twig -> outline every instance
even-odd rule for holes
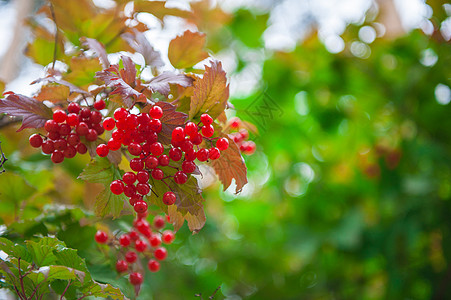
[[[18,260],[18,265],[19,279],[22,291],[24,295],[26,295],[23,282],[23,278],[24,278],[21,273],[21,269],[20,265],[21,257],[19,257]],[[30,298],[31,300],[31,297]]]
[[[218,286],[211,296],[209,298],[210,300],[214,299],[215,294],[220,290],[221,286]]]
[[[32,299],[35,294],[39,288],[40,284],[40,282],[36,287],[32,294],[28,299]],[[39,297],[42,298],[43,294]]]
[[[55,41],[53,57],[52,69],[54,70],[56,59],[57,53],[58,35],[58,26],[56,20],[54,9],[53,5],[50,2],[50,7],[52,18],[55,24]]]
[[[4,165],[8,159],[6,157],[2,150],[1,145],[1,140],[0,142],[0,151],[1,155],[0,160],[0,166],[2,169],[1,171],[0,169],[0,174],[6,172],[6,170],[4,166]]]
[[[63,300],[63,298],[69,287],[71,283],[71,280],[69,280],[67,285],[60,298],[60,300]]]

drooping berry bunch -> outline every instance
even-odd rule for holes
[[[255,152],[256,148],[256,146],[255,142],[247,140],[249,139],[249,134],[248,129],[244,128],[243,123],[238,117],[233,117],[229,122],[229,127],[231,131],[232,131],[231,136],[234,141],[238,146],[241,152],[247,155],[251,155]]]
[[[123,173],[122,179],[115,180],[110,184],[110,189],[115,195],[125,194],[136,212],[141,214],[146,212],[148,206],[143,197],[151,192],[150,178],[164,182],[168,188],[162,198],[163,204],[170,205],[176,203],[177,197],[170,187],[169,179],[178,184],[187,183],[188,175],[196,171],[195,159],[204,163],[207,159],[216,160],[221,156],[220,151],[226,150],[229,145],[227,138],[211,138],[214,134],[213,119],[207,114],[202,114],[199,123],[188,122],[183,126],[175,127],[171,133],[171,144],[165,147],[157,138],[162,129],[162,124],[160,120],[164,115],[161,106],[155,105],[150,108],[148,113],[133,114],[123,108],[116,109],[112,117],[104,118],[103,127],[107,130],[113,130],[111,139],[105,144],[100,144],[96,150],[97,154],[102,157],[108,156],[109,151],[120,149],[123,145],[127,147],[129,153],[134,156],[129,163],[131,171]],[[201,148],[201,144],[208,145]],[[166,171],[171,170],[169,175]]]
[[[93,103],[93,107],[81,107],[78,103],[74,102],[70,103],[67,108],[67,112],[63,110],[57,110],[53,112],[53,119],[46,121],[44,128],[48,133],[44,136],[37,134],[30,135],[29,141],[31,146],[37,148],[41,148],[43,153],[47,154],[51,154],[51,158],[52,162],[57,163],[63,162],[65,158],[73,158],[77,153],[84,154],[88,151],[85,142],[91,142],[97,140],[98,136],[104,133],[104,129],[101,124],[103,117],[99,110],[105,109],[105,101],[101,99]]]
[[[139,214],[133,224],[133,229],[126,233],[119,235],[109,236],[105,231],[97,231],[95,237],[95,241],[100,244],[106,244],[116,252],[118,259],[116,263],[116,271],[121,274],[129,273],[129,280],[132,285],[139,286],[143,283],[144,273],[143,261],[146,261],[148,270],[152,272],[157,272],[160,268],[160,262],[167,258],[167,250],[162,244],[170,244],[175,240],[175,235],[173,231],[168,229],[164,230],[166,224],[169,219],[159,215],[155,216],[151,225],[146,219],[145,214]]]

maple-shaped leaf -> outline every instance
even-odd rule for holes
[[[166,1],[156,1],[138,0],[134,0],[134,10],[137,12],[144,12],[149,13],[155,16],[161,21],[163,21],[163,18],[167,15],[169,15],[184,18],[190,18],[192,14],[190,11],[187,11],[176,8],[168,8],[164,5]]]
[[[181,35],[175,38],[170,42],[168,52],[168,57],[171,63],[174,67],[179,69],[183,69],[191,67],[208,57],[208,53],[204,50],[206,38],[205,34],[197,32],[192,32],[188,30]]]
[[[106,50],[105,49],[104,45],[95,39],[83,37],[80,40],[83,46],[87,47],[94,51],[99,57],[100,62],[101,62],[103,67],[106,68],[110,66]]]
[[[136,52],[141,54],[144,58],[146,65],[153,67],[160,67],[164,66],[164,62],[161,58],[160,52],[156,50],[152,47],[147,39],[143,33],[136,30],[134,30],[133,34],[128,32],[121,35],[121,37],[127,41],[127,42]]]
[[[187,117],[188,116],[184,113],[176,111],[176,107],[168,102],[161,101],[154,104],[161,107],[163,111],[163,115],[160,119],[162,125],[162,129],[160,133],[158,133],[158,139],[162,144],[166,145],[170,144],[172,137],[172,132],[175,128],[179,126],[183,126]],[[148,105],[142,109],[142,113],[148,113],[152,105]]]
[[[205,214],[204,210],[200,210],[193,214],[189,213],[189,212],[184,215],[177,210],[177,206],[175,204],[168,207],[168,215],[174,227],[174,231],[178,231],[186,220],[190,231],[194,234],[199,232],[205,224],[206,220]]]
[[[117,167],[114,166],[108,159],[104,158],[96,157],[88,165],[78,177],[78,179],[94,183],[100,183],[106,188],[97,196],[95,206],[95,214],[101,217],[110,216],[114,218],[119,217],[124,208],[124,204],[127,203],[127,198],[124,194],[116,195],[112,193],[109,187],[112,181],[122,177]]]
[[[62,85],[45,85],[43,86],[42,86],[39,92],[35,97],[35,99],[41,101],[46,101],[44,100],[50,101],[54,103],[63,102],[67,101],[68,98],[70,93],[70,89],[66,86]]]
[[[69,72],[63,76],[64,80],[73,84],[76,86],[87,88],[87,86],[91,85],[96,72],[103,70],[98,59],[94,57],[88,57],[78,56],[72,57],[69,63]]]
[[[170,84],[177,84],[183,87],[191,86],[194,80],[190,77],[183,74],[178,74],[166,71],[161,74],[151,79],[148,83],[142,85],[149,88],[154,91],[166,96],[170,93]]]
[[[221,62],[217,61],[213,61],[210,67],[206,66],[205,72],[202,78],[195,81],[193,86],[194,90],[191,99],[189,118],[193,119],[200,116],[203,113],[207,113],[214,119],[222,113],[226,107],[229,94],[229,86],[227,83],[226,73],[222,68]]]
[[[11,116],[23,117],[22,126],[16,131],[18,132],[26,128],[39,128],[43,127],[46,121],[52,118],[52,110],[42,103],[32,98],[23,95],[11,93],[12,94],[8,94],[6,98],[0,100],[0,113],[5,113]]]
[[[122,56],[124,68],[120,70],[118,65],[113,65],[106,69],[102,71],[96,73],[96,77],[103,81],[107,86],[114,87],[114,91],[109,94],[119,94],[122,98],[122,104],[128,108],[132,107],[134,104],[134,99],[139,102],[146,102],[147,100],[146,96],[142,93],[133,88],[136,86],[136,70],[135,65],[131,59],[126,56]]]
[[[34,84],[39,83],[44,81],[46,82],[55,83],[68,87],[71,94],[72,93],[87,94],[89,93],[81,89],[73,84],[62,79],[60,79],[56,78],[51,75],[46,77],[40,78],[32,82],[31,84]]]
[[[247,168],[245,164],[244,160],[237,145],[227,134],[221,137],[227,137],[229,142],[229,146],[226,150],[222,151],[219,159],[215,160],[211,160],[209,163],[215,171],[224,187],[224,191],[229,187],[233,179],[235,179],[236,187],[235,193],[239,193],[243,187],[248,182],[247,177]]]

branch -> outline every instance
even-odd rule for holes
[[[67,285],[60,298],[60,300],[63,300],[63,298],[69,287],[71,283],[71,280],[69,280]]]
[[[5,172],[6,170],[4,166],[4,165],[8,159],[6,157],[2,150],[1,145],[1,140],[0,143],[0,154],[1,152],[0,161],[0,168],[3,168],[0,170],[0,174]]]
[[[220,290],[221,286],[218,286],[215,290],[212,295],[208,297],[209,300],[213,300],[217,292]],[[194,295],[195,297],[199,297],[201,299],[199,300],[203,300],[202,295],[203,294],[199,293]]]
[[[55,25],[55,41],[53,57],[52,69],[54,70],[56,59],[57,53],[58,35],[58,28],[55,15],[54,8],[52,4],[50,2],[50,9],[53,21],[54,21]]]

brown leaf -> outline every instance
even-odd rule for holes
[[[46,106],[42,103],[32,98],[22,95],[11,93],[7,95],[6,99],[0,99],[0,113],[5,113],[11,116],[19,116],[23,117],[22,126],[17,130],[18,132],[26,128],[39,128],[43,127],[46,121],[52,118],[53,113],[52,113],[51,109]]]
[[[4,82],[0,80],[0,97],[1,97],[5,89],[5,83]]]
[[[31,84],[34,84],[45,81],[50,82],[51,82],[66,86],[69,88],[71,94],[72,93],[87,94],[89,93],[83,90],[71,83],[61,79],[58,79],[52,76],[46,76],[48,77],[40,78],[32,82]]]
[[[183,224],[185,219],[187,220],[188,226],[190,230],[194,234],[199,232],[205,224],[206,220],[205,214],[203,210],[200,210],[195,214],[188,213],[184,216],[178,211],[176,205],[172,205],[168,207],[168,214],[172,223],[174,227],[175,232],[179,230]]]
[[[191,100],[189,118],[193,119],[197,117],[202,113],[206,112],[214,119],[222,113],[226,107],[229,94],[229,87],[227,83],[226,73],[222,68],[221,62],[217,61],[213,61],[210,68],[207,65],[205,73],[202,78],[195,81],[194,84],[194,92]]]
[[[228,135],[223,135],[229,140],[229,147],[225,151],[221,151],[221,155],[219,159],[210,161],[210,164],[214,169],[219,179],[222,183],[225,191],[229,187],[233,179],[235,179],[236,187],[236,193],[240,192],[245,184],[247,184],[247,169],[244,160],[241,155],[240,151],[238,147],[235,143]]]
[[[206,36],[204,33],[194,32],[187,30],[184,34],[175,38],[170,42],[168,52],[168,57],[171,63],[174,67],[179,69],[183,69],[191,67],[208,57],[208,53],[204,51]]]
[[[35,98],[37,100],[42,101],[46,101],[44,100],[50,101],[54,103],[65,101],[68,99],[70,93],[70,89],[66,86],[62,85],[50,85],[48,84],[43,86],[42,85],[41,89]]]
[[[193,14],[189,11],[182,10],[177,8],[165,8],[165,1],[156,1],[134,0],[134,8],[136,12],[145,12],[149,13],[153,15],[162,21],[165,16],[168,15],[184,18],[189,18]]]
[[[110,64],[108,58],[107,53],[103,44],[96,40],[91,38],[82,37],[80,40],[83,46],[87,47],[94,51],[99,57],[100,62],[101,62],[103,67],[106,68],[110,66]]]
[[[168,95],[170,91],[170,84],[177,84],[183,87],[187,87],[193,84],[193,79],[183,74],[178,74],[166,71],[161,74],[151,79],[148,84],[143,85],[163,95]]]
[[[164,66],[164,62],[161,58],[160,52],[156,50],[152,47],[147,39],[144,34],[134,29],[133,33],[128,32],[121,35],[122,38],[126,40],[131,47],[138,53],[139,53],[144,57],[146,65],[153,67],[160,67]]]

